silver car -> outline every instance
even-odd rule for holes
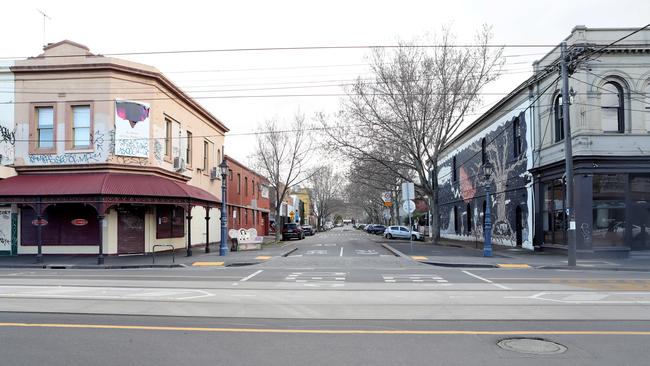
[[[409,239],[410,238],[414,240],[423,240],[423,235],[416,231],[409,231],[408,227],[402,226],[388,226],[384,232],[384,237],[388,239],[399,238]]]

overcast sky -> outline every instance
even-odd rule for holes
[[[4,4],[0,31],[2,38],[0,57],[38,55],[43,49],[43,17],[36,9],[44,11],[52,20],[46,20],[45,43],[68,39],[87,45],[93,53],[105,54],[127,52],[305,46],[346,46],[391,44],[438,31],[443,26],[450,26],[458,36],[458,43],[470,42],[476,30],[485,22],[493,27],[495,44],[557,44],[578,24],[594,27],[641,27],[649,22],[650,0],[510,1],[358,1],[201,1],[185,0],[180,2],[128,1],[95,2],[89,1],[23,1]],[[290,120],[298,110],[309,117],[319,110],[328,113],[338,110],[340,97],[293,96],[268,97],[272,95],[338,94],[343,92],[339,85],[352,82],[355,77],[366,75],[366,50],[303,50],[299,51],[268,51],[122,56],[128,59],[157,67],[226,124],[233,135],[226,138],[226,153],[245,163],[253,148],[254,136],[244,134],[255,131],[259,123],[267,119]],[[506,93],[530,76],[531,63],[546,52],[546,48],[507,48],[504,53],[507,57],[503,78],[488,90],[494,93]],[[485,97],[483,103],[490,106],[499,97]]]

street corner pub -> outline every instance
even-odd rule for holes
[[[222,157],[224,134],[229,130],[218,119],[184,93],[154,67],[93,54],[84,46],[71,41],[63,41],[44,47],[44,53],[36,57],[17,61],[9,68],[15,99],[11,109],[0,109],[0,119],[13,138],[0,141],[0,150],[7,152],[2,159],[4,178],[0,182],[0,254],[21,255],[36,255],[39,260],[46,254],[96,254],[101,264],[105,255],[150,253],[154,251],[186,248],[191,255],[192,246],[216,244],[220,239],[220,179],[216,169]],[[137,100],[130,98],[137,89]]]

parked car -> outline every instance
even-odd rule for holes
[[[293,239],[291,238],[296,238],[300,240],[304,239],[305,235],[303,230],[300,225],[299,225],[295,223],[286,223],[283,225],[282,232],[282,239],[283,241]]]
[[[314,228],[310,225],[306,225],[302,226],[302,227],[305,236],[311,236],[315,234]]]
[[[369,233],[378,235],[383,234],[386,228],[384,225],[372,225],[372,226],[368,231]]]
[[[410,238],[414,240],[422,240],[424,239],[423,235],[419,232],[415,231],[409,231],[408,227],[402,226],[390,226],[385,229],[384,233],[384,237],[388,239],[399,238],[409,239]]]
[[[363,228],[364,231],[369,232],[370,228],[375,225],[371,224],[366,224]]]

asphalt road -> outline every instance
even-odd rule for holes
[[[491,365],[646,365],[648,356],[647,343],[650,336],[648,322],[566,321],[533,322],[497,321],[364,321],[232,319],[182,317],[150,317],[44,314],[0,313],[0,359],[3,365],[21,366],[44,365],[52,366],[123,365],[307,365]],[[507,338],[524,336],[550,340],[567,348],[563,353],[552,355],[525,354],[502,349],[496,343]]]
[[[550,364],[592,365],[596,364],[647,365],[647,343],[650,336],[650,273],[640,272],[435,267],[393,255],[382,247],[380,237],[341,228],[291,243],[299,248],[288,256],[273,258],[257,266],[123,270],[0,270],[0,365],[192,364],[265,365],[400,364],[483,365]],[[506,337],[527,337],[551,339],[567,347],[567,352],[556,355],[521,354],[499,348],[495,344]]]

